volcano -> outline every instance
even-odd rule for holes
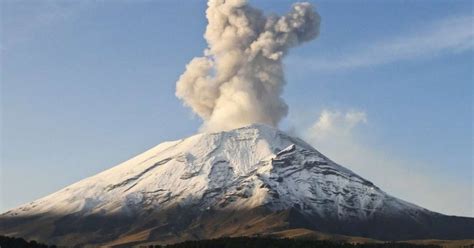
[[[331,160],[302,140],[265,125],[255,124],[250,126],[224,132],[198,134],[185,139],[163,143],[127,161],[94,176],[82,180],[48,196],[21,206],[0,215],[0,234],[22,237],[59,245],[78,246],[89,246],[108,245],[127,246],[151,241],[164,244],[190,240],[234,236],[270,235],[275,233],[300,229],[385,240],[432,239],[474,239],[474,218],[449,216],[434,212],[391,196],[369,181]]]

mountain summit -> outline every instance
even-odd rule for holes
[[[190,239],[201,239],[228,236],[263,235],[298,228],[341,234],[389,240],[436,238],[441,239],[457,239],[474,238],[474,218],[448,216],[433,212],[389,195],[369,181],[330,160],[305,142],[269,126],[255,124],[250,126],[220,133],[200,134],[181,140],[163,143],[125,162],[94,176],[82,180],[48,196],[21,206],[0,215],[0,234],[30,238],[62,245],[136,244],[141,242],[154,241],[169,243]]]

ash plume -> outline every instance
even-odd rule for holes
[[[231,129],[254,123],[262,123],[277,127],[280,120],[288,114],[288,106],[281,97],[285,83],[282,60],[290,48],[315,38],[319,33],[320,17],[314,10],[311,4],[305,2],[292,5],[290,12],[283,16],[272,15],[266,16],[259,10],[249,6],[246,0],[209,0],[206,15],[208,23],[204,37],[208,44],[203,56],[193,58],[186,67],[185,71],[179,78],[176,88],[176,96],[180,99],[205,121],[201,131],[218,131]]]

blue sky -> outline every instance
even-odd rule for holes
[[[46,195],[72,183],[106,169],[164,141],[178,139],[194,134],[202,123],[174,95],[176,81],[191,58],[201,55],[206,45],[203,34],[206,25],[204,1],[1,1],[1,110],[2,142],[0,190],[0,212]],[[279,127],[302,137],[333,159],[372,181],[390,194],[442,213],[473,216],[473,111],[472,107],[473,57],[473,6],[471,1],[312,1],[322,18],[320,37],[293,50],[285,60],[286,85],[284,96],[291,112]],[[285,13],[291,5],[292,1],[249,1],[266,12]],[[331,126],[320,126],[323,117],[329,118]],[[351,113],[361,118],[350,119]]]

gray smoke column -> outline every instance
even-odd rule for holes
[[[280,120],[288,114],[288,106],[281,97],[285,83],[282,60],[290,48],[315,38],[319,33],[320,17],[314,10],[311,4],[305,2],[294,4],[289,13],[284,16],[278,16],[274,15],[266,16],[259,10],[249,6],[246,0],[209,0],[206,15],[208,23],[204,37],[209,45],[202,57],[196,57],[191,60],[177,82],[176,96],[180,99],[205,121],[201,131],[216,131],[227,130],[255,123],[262,123],[277,126]]]

